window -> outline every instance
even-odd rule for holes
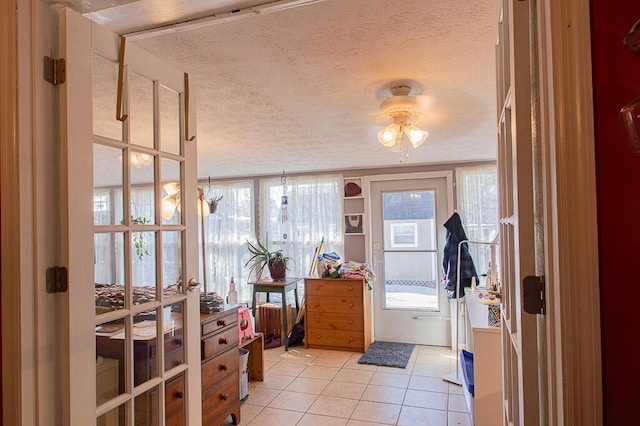
[[[248,268],[243,267],[249,258],[246,241],[253,238],[254,232],[254,184],[252,180],[218,182],[210,185],[203,185],[206,199],[222,197],[218,203],[216,211],[204,219],[205,232],[206,268],[208,291],[214,291],[225,298],[228,294],[230,281],[234,277],[239,302],[249,302],[251,298],[251,289],[246,284],[248,277]]]
[[[280,178],[260,180],[260,237],[268,246],[270,250],[282,249],[285,254],[293,258],[294,262],[287,274],[303,277],[309,274],[315,250],[324,238],[323,252],[330,252],[334,251],[340,255],[344,254],[343,245],[343,205],[342,201],[343,179],[341,175],[317,175],[319,176],[287,177],[284,188]],[[282,195],[287,195],[287,221],[282,220]]]
[[[492,242],[498,234],[498,205],[497,182],[497,169],[495,165],[464,167],[456,169],[458,211],[462,219],[469,241]],[[469,248],[477,270],[479,274],[486,274],[490,259],[490,247],[485,245],[478,245],[470,244]]]
[[[391,237],[391,244],[393,248],[405,248],[416,247],[418,246],[417,223],[390,223]]]

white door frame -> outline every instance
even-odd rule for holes
[[[603,422],[598,250],[594,134],[590,12],[588,0],[538,0],[538,28],[541,122],[544,189],[543,193],[545,230],[547,309],[548,412],[547,425],[563,424],[599,425]]]
[[[579,168],[576,160],[593,156],[593,133],[589,6],[588,0],[568,0],[561,2],[539,0],[539,30],[540,37],[542,100],[546,171],[545,199],[548,252],[547,258],[549,362],[549,424],[571,424],[571,414],[581,413],[584,425],[602,424],[602,392],[598,269],[595,209],[595,170],[593,163]],[[0,160],[2,207],[2,261],[3,419],[5,424],[39,424],[28,420],[36,417],[36,378],[51,371],[35,363],[35,335],[38,327],[34,320],[36,288],[41,292],[43,287],[41,266],[35,264],[35,251],[42,253],[54,248],[35,241],[31,210],[38,216],[44,215],[35,205],[33,190],[33,145],[54,138],[45,134],[32,135],[31,131],[36,119],[31,86],[41,79],[39,63],[34,65],[31,58],[39,58],[36,45],[43,40],[32,39],[32,19],[37,18],[32,3],[10,0],[0,3],[1,38],[10,49],[0,49],[0,75],[17,77],[0,80],[1,91],[9,95],[0,99],[2,147]],[[575,214],[576,201],[590,206],[579,218]],[[39,406],[57,410],[54,399],[42,399]],[[40,318],[55,309],[48,302],[39,308]],[[54,423],[56,417],[45,417],[41,424]],[[18,106],[14,93],[18,93],[22,103]],[[34,20],[36,29],[43,24]]]

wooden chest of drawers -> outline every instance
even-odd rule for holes
[[[356,351],[365,352],[371,342],[371,294],[368,290],[366,282],[362,279],[319,279],[307,278],[305,282],[306,315],[305,322],[305,337],[306,347],[311,348]]]
[[[219,313],[201,314],[202,404],[202,422],[203,426],[221,425],[231,414],[234,424],[240,423],[239,379],[238,372],[239,356],[238,341],[239,337],[238,322],[238,308],[236,307]]]

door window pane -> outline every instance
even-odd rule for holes
[[[147,147],[154,148],[154,124],[153,103],[154,99],[153,92],[153,81],[142,76],[134,72],[130,72],[128,79],[128,87],[129,109],[127,123],[128,121],[130,132],[130,143]]]
[[[162,202],[162,210],[161,212],[163,224],[181,224],[182,198],[182,194],[180,182],[180,162],[162,157],[161,164]]]
[[[120,141],[123,139],[123,131],[122,123],[116,119],[117,92],[118,70],[118,65],[98,55],[92,54],[92,67],[93,133],[97,135]]]
[[[133,295],[133,305],[137,305],[156,300],[156,236],[155,232],[149,232],[133,231],[131,234],[131,249],[132,253],[131,260],[132,275]]]
[[[387,192],[382,194],[385,299],[384,308],[417,309],[437,310],[439,305],[438,301],[437,276],[439,272],[437,265],[437,243],[435,221],[435,190],[419,191]]]
[[[155,387],[150,390],[136,397],[134,403],[135,425],[154,426],[159,426],[159,408],[158,404],[159,398],[159,387]]]
[[[116,195],[122,193],[123,175],[123,150],[94,143],[94,224],[99,225],[106,225],[119,224],[123,215],[122,212],[122,204],[116,202]]]
[[[164,326],[165,372],[185,362],[184,346],[183,323],[184,302],[180,302],[168,306],[164,308]]]
[[[133,327],[134,355],[134,386],[137,386],[150,379],[158,376],[158,350],[156,341],[157,331],[157,325],[156,321],[158,310],[154,309],[148,311],[142,312],[133,316]]]
[[[124,420],[125,416],[125,405],[120,405],[122,406],[117,407],[106,413],[98,417],[97,422],[97,426],[102,426],[123,425],[125,424]]]
[[[125,308],[125,296],[124,233],[119,232],[117,233],[97,233],[94,237],[94,266],[96,315],[119,309]]]
[[[131,175],[131,203],[130,208],[132,225],[146,225],[155,223],[155,212],[154,169],[154,156],[134,151],[130,151],[131,165],[130,171]],[[133,158],[137,158],[134,163]]]
[[[183,254],[182,249],[182,232],[177,231],[162,232],[163,258],[163,291],[165,297],[170,297],[182,293],[182,258]]]
[[[168,152],[175,154],[180,154],[180,143],[181,139],[180,122],[180,97],[178,93],[164,86],[160,86],[159,92],[160,96],[160,104],[161,144],[161,151]]]
[[[126,367],[125,344],[126,329],[124,319],[120,319],[99,325],[96,328],[95,334],[96,348],[96,394],[98,406],[125,392],[125,379]]]
[[[437,277],[438,271],[437,252],[416,251],[414,252],[385,252],[384,256],[385,274],[384,280],[385,288],[385,308],[426,309],[438,309]]]

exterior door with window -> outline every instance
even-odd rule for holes
[[[63,229],[63,251],[69,274],[68,304],[67,308],[68,336],[63,336],[70,402],[68,425],[159,425],[167,423],[197,425],[201,423],[199,329],[196,176],[196,146],[186,133],[195,131],[195,118],[187,115],[187,110],[194,111],[193,95],[189,101],[185,75],[132,44],[121,44],[120,38],[68,9],[60,9],[60,56],[66,59],[66,82],[61,87],[61,186]],[[187,291],[192,284],[197,291]]]
[[[442,255],[445,233],[443,225],[452,209],[450,196],[451,172],[442,177],[395,180],[373,180],[380,177],[371,178],[371,197],[373,264],[377,277],[374,292],[374,336],[376,340],[404,342],[444,346],[449,345],[449,307],[446,295],[441,286]]]

